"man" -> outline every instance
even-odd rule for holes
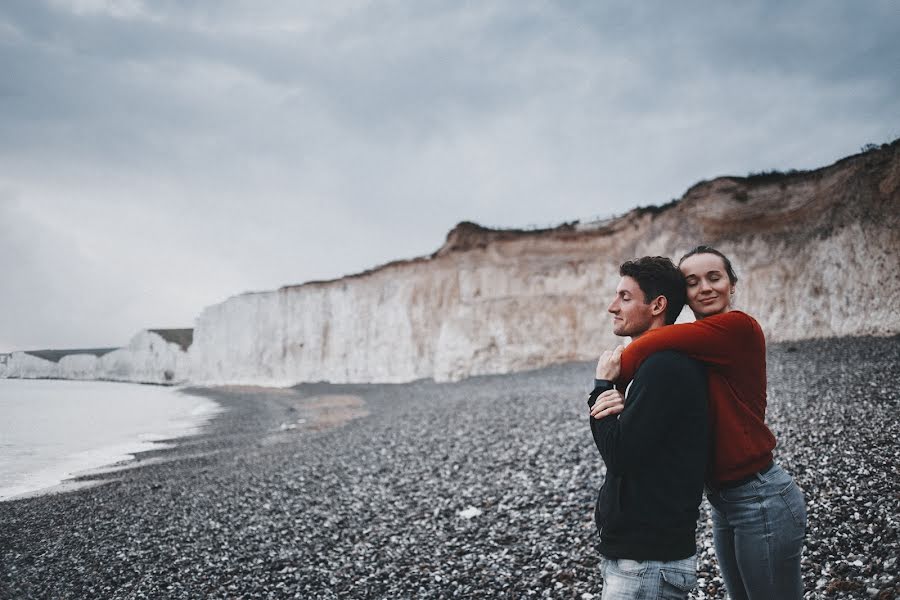
[[[593,438],[607,468],[606,479],[598,497],[595,516],[600,537],[599,551],[603,557],[603,600],[658,598],[686,598],[696,583],[696,526],[703,489],[707,455],[706,375],[701,364],[675,351],[656,352],[637,371],[624,399],[611,383],[617,376],[622,346],[612,352],[605,352],[598,363],[594,389],[588,401]],[[615,298],[607,309],[613,314],[614,334],[636,338],[653,329],[674,323],[685,303],[685,285],[681,273],[667,257],[645,257],[622,264]]]

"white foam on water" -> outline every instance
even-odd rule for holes
[[[170,447],[171,443],[160,442],[196,433],[223,408],[210,399],[180,393],[177,388],[102,382],[13,380],[0,380],[0,502],[52,487],[82,472],[131,460],[137,452]]]

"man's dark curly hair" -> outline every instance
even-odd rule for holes
[[[686,302],[686,285],[682,274],[669,258],[658,256],[648,256],[624,262],[620,268],[620,275],[633,278],[638,284],[645,296],[645,303],[649,304],[653,300],[659,296],[665,296],[667,303],[665,317],[665,324],[673,324],[681,312]]]

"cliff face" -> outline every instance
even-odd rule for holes
[[[144,330],[135,335],[126,347],[117,349],[58,351],[13,352],[0,362],[0,378],[5,378],[100,380],[146,383],[171,384],[182,383],[188,380],[190,373],[190,360],[182,344],[189,338],[188,330]]]
[[[698,243],[712,244],[731,256],[740,277],[737,306],[759,318],[770,341],[867,334],[886,335],[900,332],[900,316],[891,303],[900,293],[900,141],[818,170],[803,173],[721,178],[694,186],[678,202],[659,208],[637,209],[617,219],[534,231],[495,231],[466,222],[451,231],[444,246],[430,257],[395,263],[345,278],[241,295],[204,310],[197,320],[190,352],[194,382],[288,384],[300,381],[364,382],[398,382],[427,377],[441,380],[535,368],[555,362],[592,359],[615,342],[606,308],[614,293],[620,262],[637,256],[662,254],[676,258]]]

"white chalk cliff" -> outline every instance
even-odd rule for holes
[[[190,353],[192,381],[200,383],[250,383],[281,386],[303,381],[360,382],[400,382],[429,377],[440,380],[528,369],[565,361],[589,360],[616,343],[606,310],[618,279],[618,264],[641,255],[665,255],[676,258],[699,242],[714,245],[731,256],[740,277],[737,306],[759,319],[770,341],[857,335],[888,335],[900,332],[900,314],[892,301],[900,297],[900,145],[899,141],[811,172],[721,178],[695,185],[678,201],[665,206],[635,210],[612,220],[531,231],[490,230],[465,222],[450,232],[444,245],[430,257],[392,263],[367,272],[338,279],[240,295],[205,309],[197,319]]]
[[[143,383],[174,384],[187,382],[190,375],[190,361],[187,351],[190,341],[189,330],[144,330],[137,333],[125,348],[85,351],[54,351],[14,352],[4,356],[0,363],[0,378],[5,378],[100,380]]]
[[[758,318],[770,341],[857,335],[890,335],[900,333],[900,312],[894,308],[900,295],[900,140],[815,171],[742,177],[722,177],[695,185],[679,200],[664,206],[639,209],[603,222],[568,224],[545,230],[489,230],[467,222],[450,231],[444,245],[431,256],[396,262],[345,278],[239,295],[206,309],[197,317],[191,346],[191,330],[146,330],[138,333],[125,348],[84,351],[36,351],[0,355],[0,377],[95,379],[156,383],[288,385],[304,381],[359,382],[401,382],[422,378],[453,380],[468,376],[530,369],[564,361],[589,360],[616,343],[606,309],[618,279],[618,264],[641,255],[665,255],[675,258],[699,243],[712,244],[731,256],[739,275],[737,306]]]

